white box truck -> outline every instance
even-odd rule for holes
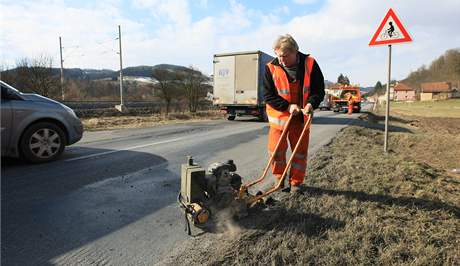
[[[219,54],[214,54],[213,67],[213,104],[219,107],[222,111],[226,112],[228,120],[233,120],[238,116],[254,116],[259,117],[262,121],[267,121],[265,110],[263,79],[265,74],[265,65],[274,58],[273,57],[260,51],[250,51],[246,52],[242,52]]]

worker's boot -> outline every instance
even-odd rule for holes
[[[290,193],[293,194],[303,194],[303,187],[302,189],[301,185],[291,185],[290,189]]]
[[[285,181],[280,184],[280,188],[279,189],[283,192],[289,192],[289,186],[288,188],[285,184]],[[275,175],[275,181],[276,179],[275,184],[277,184],[278,183],[281,177],[281,175]]]
[[[289,193],[291,188],[284,183],[286,183],[286,179],[283,183],[282,181],[281,187],[281,191],[284,192]]]

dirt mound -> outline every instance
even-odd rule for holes
[[[220,265],[296,265],[417,264],[443,264],[452,265],[460,262],[460,182],[457,177],[447,175],[444,170],[435,168],[427,164],[394,151],[383,156],[382,145],[383,134],[380,130],[363,127],[352,126],[347,128],[329,145],[321,150],[309,164],[309,176],[306,180],[304,195],[278,194],[278,202],[274,207],[263,209],[253,209],[247,217],[235,223],[240,229],[235,233],[204,234],[196,237],[185,247],[178,247],[170,259],[161,264]]]

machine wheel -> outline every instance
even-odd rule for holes
[[[45,122],[39,122],[28,127],[25,131],[19,143],[19,149],[23,158],[28,162],[37,163],[47,162],[56,159],[64,150],[66,142],[66,136],[62,129],[53,123]]]
[[[227,118],[230,122],[231,121],[235,120],[236,116],[234,115],[228,115]]]

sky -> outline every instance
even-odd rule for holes
[[[118,26],[121,24],[123,67],[143,65],[172,64],[195,67],[207,74],[212,74],[213,54],[242,51],[260,50],[274,56],[272,48],[273,41],[280,35],[289,33],[297,40],[301,52],[310,54],[316,59],[326,79],[336,81],[340,72],[348,76],[351,82],[363,86],[374,86],[377,81],[386,82],[388,63],[388,46],[369,47],[369,42],[389,8],[393,9],[413,39],[412,43],[392,45],[392,79],[404,79],[411,72],[439,57],[448,49],[460,48],[460,0],[454,0],[306,0],[246,0],[167,0],[142,0],[124,1],[118,0],[80,1],[60,0],[0,0],[0,66],[11,68],[22,58],[35,58],[41,55],[52,56],[54,66],[59,67],[59,35],[62,39],[64,68],[119,69],[118,42]]]

